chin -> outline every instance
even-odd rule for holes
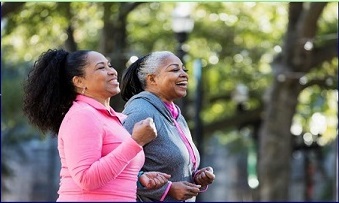
[[[117,89],[113,91],[111,91],[112,96],[114,96],[120,93],[120,88]]]
[[[186,96],[187,94],[187,92],[182,93],[178,94],[179,98],[182,98]]]

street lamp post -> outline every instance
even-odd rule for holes
[[[257,131],[257,123],[239,123],[238,128],[239,134],[242,133],[242,128],[250,124],[253,128],[252,132],[247,132],[246,134],[242,134],[247,137],[248,141],[247,162],[247,178],[248,186],[253,189],[257,188],[259,184],[256,167],[257,167],[257,144],[255,139]],[[248,88],[246,85],[239,83],[232,94],[232,100],[237,103],[236,110],[236,114],[240,114],[244,113],[246,109],[245,105],[249,98]]]
[[[185,56],[188,50],[184,48],[184,45],[188,37],[188,35],[193,29],[194,25],[194,21],[191,17],[191,4],[188,2],[180,2],[177,7],[173,10],[172,17],[172,29],[176,36],[176,38],[178,42],[177,51],[177,55],[184,65],[185,65]],[[184,116],[186,116],[185,103],[185,98],[183,98],[178,101],[178,104]]]
[[[245,103],[248,99],[248,87],[245,85],[241,83],[238,83],[234,91],[232,93],[232,100],[236,102],[237,106],[236,107],[236,111],[237,113],[241,113],[245,111]],[[241,125],[238,127],[241,128]]]

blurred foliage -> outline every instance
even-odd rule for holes
[[[188,53],[184,60],[190,76],[189,100],[194,101],[195,86],[193,63],[195,59],[201,59],[203,64],[203,109],[201,117],[205,124],[236,115],[236,104],[232,99],[232,94],[237,84],[241,83],[246,85],[249,89],[249,99],[246,103],[246,110],[255,109],[262,105],[262,100],[264,92],[271,82],[271,72],[270,63],[276,54],[281,51],[281,44],[286,30],[288,2],[190,2],[193,6],[192,16],[195,21],[194,29],[184,47]],[[2,130],[2,146],[8,146],[15,140],[35,138],[36,132],[27,122],[21,111],[22,105],[22,83],[35,59],[43,52],[50,48],[64,47],[64,42],[68,37],[66,30],[70,23],[74,30],[74,37],[79,49],[98,49],[103,25],[103,5],[99,2],[71,2],[71,19],[67,15],[63,3],[53,2],[27,2],[19,13],[13,13],[2,20],[1,32],[2,94],[2,117],[1,126]],[[171,27],[171,13],[175,6],[176,2],[151,2],[141,4],[132,12],[128,15],[127,32],[128,50],[125,54],[129,57],[135,55],[140,56],[154,50],[169,50],[176,53],[177,41]],[[337,85],[332,91],[318,86],[312,86],[305,89],[299,97],[299,103],[294,121],[299,124],[304,131],[309,131],[312,115],[319,113],[326,118],[327,127],[323,134],[323,144],[330,143],[337,135]],[[331,2],[325,8],[319,22],[318,37],[314,44],[321,44],[332,38],[337,37],[338,27],[338,3]],[[324,64],[307,75],[308,79],[330,77],[337,78],[338,70],[338,58],[329,63]],[[242,143],[242,137],[235,134],[236,126],[232,128],[215,132],[222,137],[221,141],[225,143],[236,142]],[[118,7],[112,6],[112,13],[119,13]],[[9,140],[3,142],[7,135]]]
[[[231,98],[231,94],[237,84],[242,83],[249,87],[250,97],[246,105],[247,109],[254,109],[261,105],[264,91],[271,82],[271,70],[269,64],[273,58],[281,49],[280,45],[286,28],[287,12],[287,3],[283,2],[199,2],[190,2],[193,6],[192,16],[195,21],[194,29],[185,45],[185,49],[188,53],[185,62],[191,76],[188,99],[194,100],[195,81],[193,77],[193,60],[199,58],[203,63],[203,86],[204,90],[202,119],[206,123],[210,123],[223,117],[229,117],[235,114],[235,103]],[[63,10],[63,4],[55,2],[27,2],[21,12],[12,14],[7,18],[3,19],[2,40],[1,48],[2,52],[3,69],[17,71],[21,80],[38,55],[49,48],[62,47],[64,42],[68,37],[65,31],[70,21],[74,29],[74,37],[79,49],[97,49],[103,25],[103,10],[102,3],[80,2],[71,2],[72,19],[68,19],[66,15],[59,15],[67,12]],[[175,52],[177,44],[174,34],[171,29],[171,11],[177,6],[175,2],[153,2],[141,4],[134,12],[129,13],[127,26],[129,51],[125,54],[131,56],[135,55],[139,56],[154,50],[170,50]],[[337,7],[336,3],[330,3],[325,9],[319,23],[319,37],[315,43],[322,43],[337,34]],[[3,103],[6,107],[2,113],[5,118],[12,116],[22,117],[20,111],[21,91],[7,91],[11,85],[2,80],[4,96]],[[307,103],[301,103],[298,108],[303,118],[309,118],[315,110],[325,109],[318,106],[312,106],[312,110],[308,110],[321,91],[315,91],[317,87],[309,87],[299,98]],[[335,77],[337,73],[337,59],[331,63],[327,63],[310,73],[307,77],[331,76]],[[321,93],[324,101],[323,107],[336,100],[328,93]],[[326,116],[334,117],[337,109],[332,107],[332,113],[327,112]],[[14,126],[9,120],[5,127]],[[9,94],[17,94],[13,100]],[[111,12],[118,12],[114,6]],[[215,101],[210,101],[215,97],[220,97]],[[8,83],[14,82],[10,79]],[[6,73],[3,77],[8,77]]]

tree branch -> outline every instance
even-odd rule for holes
[[[288,24],[288,28],[287,32],[291,30],[292,29],[294,30],[301,14],[302,14],[303,4],[304,3],[298,2],[291,2],[293,3],[289,3],[289,11]]]
[[[297,40],[294,47],[294,55],[293,59],[294,70],[307,72],[312,69],[311,63],[312,59],[312,53],[304,47],[309,43],[313,43],[315,38],[316,33],[318,28],[317,24],[320,16],[322,14],[323,10],[327,3],[325,2],[317,3],[311,2],[313,3],[304,3],[304,8],[297,25],[297,32],[295,36]]]
[[[238,126],[244,126],[249,125],[252,123],[256,123],[261,120],[261,115],[263,110],[262,106],[258,108],[250,111],[246,111],[240,114],[236,114],[235,116],[222,119],[209,124],[204,125],[203,129],[204,135],[209,136],[213,134],[214,132],[224,130],[231,127]]]
[[[69,19],[68,24],[68,26],[66,30],[67,36],[68,36],[65,42],[65,49],[72,52],[77,50],[77,43],[75,42],[74,35],[74,30],[72,24],[73,20],[72,22],[73,15],[71,11],[71,3],[69,2],[61,2],[57,4],[59,10],[62,11],[65,16],[66,19]]]
[[[296,2],[291,2],[293,3],[289,3],[289,12],[288,17],[289,15],[286,34],[284,38],[283,51],[280,59],[281,59],[284,64],[292,65],[292,60],[295,50],[296,39],[297,35],[296,34],[297,26],[296,26],[302,12],[303,4],[304,3]]]
[[[4,2],[1,6],[1,19],[2,19],[8,16],[9,14],[14,13],[20,10],[25,4],[25,2]]]
[[[327,2],[311,2],[310,5],[309,9],[304,9],[304,11],[298,23],[301,26],[297,26],[299,27],[299,32],[298,36],[304,41],[305,39],[305,42],[301,42],[304,44],[307,40],[312,39],[313,39],[316,33],[317,29],[317,24],[318,20],[324,9],[324,8],[327,4]]]
[[[220,101],[224,101],[231,100],[232,98],[232,94],[228,92],[226,93],[222,92],[216,95],[212,95],[208,98],[206,98],[206,101],[209,103],[214,103]],[[252,91],[248,93],[248,96],[252,99],[256,99],[261,100],[263,92],[258,90],[256,91]],[[192,100],[191,102],[193,102]]]
[[[136,8],[138,6],[146,2],[132,2],[130,3],[121,3],[123,4],[122,6],[121,15],[126,15]]]
[[[307,87],[315,86],[315,85],[320,87],[321,89],[325,89],[334,90],[338,89],[338,80],[337,78],[332,76],[330,76],[320,79],[313,79],[308,82],[304,85],[301,87],[304,89],[309,88]]]
[[[331,61],[333,58],[338,57],[338,39],[333,39],[328,41],[320,47],[314,49],[312,58],[311,65],[312,68],[316,68],[324,62],[327,61]]]

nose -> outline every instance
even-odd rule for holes
[[[180,77],[184,77],[188,78],[188,73],[183,69],[181,69]]]
[[[108,72],[109,75],[116,75],[116,77],[118,73],[117,72],[114,68],[110,68]]]

